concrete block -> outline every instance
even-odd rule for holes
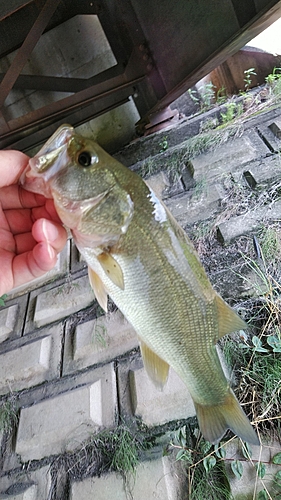
[[[274,119],[274,121],[269,121],[262,124],[259,124],[257,128],[259,132],[259,134],[267,146],[269,151],[277,153],[280,149],[281,145],[280,136],[280,116],[279,119]]]
[[[90,305],[94,299],[94,294],[90,286],[88,276],[85,276],[55,288],[50,289],[36,296],[36,301],[33,319],[34,324],[36,327],[40,327],[61,319],[82,309]],[[35,294],[31,296],[31,300],[34,298]]]
[[[38,496],[37,495],[37,489],[36,485],[32,485],[28,487],[24,491],[20,491],[17,493],[13,493],[1,494],[0,492],[0,500],[5,500],[3,499],[12,500],[37,500]],[[12,491],[14,490],[9,490]]]
[[[115,312],[98,318],[79,325],[76,327],[74,332],[69,332],[66,337],[64,359],[63,374],[70,373],[94,364],[107,362],[129,351],[138,346],[138,342],[136,334],[133,328],[125,319],[119,310]]]
[[[0,344],[8,339],[11,340],[21,336],[23,330],[26,313],[27,302],[28,296],[26,295],[11,300],[7,299],[4,306],[0,308]]]
[[[26,472],[22,470],[18,470],[12,474],[3,475],[0,479],[0,500],[2,499],[31,500],[44,500],[49,498],[49,493],[51,486],[51,479],[50,468],[49,465],[35,470],[29,470]]]
[[[273,221],[280,220],[281,214],[281,201],[279,200],[267,206],[255,210],[249,211],[242,215],[229,219],[229,220],[218,225],[217,230],[217,236],[220,242],[226,244],[230,243],[233,240],[241,236],[249,233],[258,229],[261,225],[264,219],[268,222]]]
[[[185,500],[188,496],[183,493],[178,475],[173,466],[167,457],[163,457],[156,460],[143,462],[137,467],[135,481],[132,486],[131,493],[134,500],[152,499],[157,500]],[[111,498],[115,500],[127,500],[128,496],[124,487],[124,482],[121,476],[114,473],[110,473],[99,477],[88,478],[80,482],[76,482],[72,484],[71,489],[70,500],[75,500],[95,498],[99,500],[107,500]]]
[[[169,377],[163,391],[158,390],[149,378],[144,368],[131,371],[129,375],[131,396],[133,411],[134,415],[141,417],[143,422],[148,426],[153,426],[163,424],[172,420],[193,417],[196,413],[194,407],[193,402],[186,386],[174,371],[170,369]]]
[[[182,196],[173,197],[173,198],[165,200],[165,203],[178,222],[182,224],[191,224],[198,221],[204,220],[210,218],[219,209],[221,200],[224,198],[224,191],[222,186],[202,183],[202,186],[199,186],[198,190],[195,188],[192,193],[189,192]]]
[[[266,185],[271,184],[280,180],[281,170],[280,156],[264,158],[262,161],[254,162],[249,165],[249,169],[243,172],[244,177],[251,188],[262,187],[262,185]]]
[[[9,298],[13,298],[31,291],[37,288],[66,275],[69,269],[69,264],[70,244],[68,240],[66,245],[58,257],[57,262],[54,268],[41,277],[37,278],[26,284],[20,286],[12,290],[8,295]]]
[[[0,310],[0,342],[2,342],[8,338],[13,332],[16,322],[17,318],[18,306],[15,304],[7,308],[3,309]]]
[[[47,456],[75,450],[81,446],[82,442],[88,439],[90,435],[104,427],[111,427],[115,424],[116,401],[116,392],[115,375],[113,365],[107,365],[101,369],[96,370],[95,380],[91,383],[84,386],[42,401],[29,407],[21,409],[15,452],[20,455],[23,461],[37,460]]]
[[[279,493],[279,488],[274,485],[274,474],[280,470],[280,466],[275,465],[271,463],[272,457],[280,451],[280,444],[277,442],[262,447],[256,446],[251,446],[252,454],[251,460],[247,460],[243,455],[241,449],[241,444],[239,440],[235,439],[225,445],[226,453],[226,469],[230,482],[231,492],[235,500],[252,500],[255,492],[257,496],[259,491],[267,488],[271,496],[268,498],[277,498],[277,492]],[[241,479],[236,478],[236,477],[231,470],[231,461],[236,459],[241,461],[243,469],[243,474]],[[256,465],[260,462],[265,463],[266,471],[265,475],[261,480],[257,475]]]
[[[44,336],[44,332],[40,332],[36,339],[24,338],[9,343],[10,350],[2,353],[0,356],[0,394],[5,394],[11,391],[17,391],[28,388],[59,376],[59,370],[61,343],[63,330],[62,325],[57,325],[56,327],[48,330]]]
[[[258,158],[262,154],[268,153],[268,149],[255,132],[251,131],[246,133],[241,137],[228,141],[224,144],[216,148],[214,151],[208,152],[197,157],[192,160],[192,164],[194,168],[194,177],[196,181],[203,178],[207,181],[213,183],[224,176],[224,175],[241,168],[242,165],[253,160]]]

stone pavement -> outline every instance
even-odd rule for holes
[[[122,422],[138,422],[150,436],[163,434],[162,442],[169,441],[169,424],[171,429],[194,418],[195,413],[192,401],[184,385],[175,373],[171,373],[167,384],[162,392],[157,391],[146,375],[141,360],[136,336],[132,328],[112,304],[108,314],[104,315],[97,303],[88,282],[87,270],[72,242],[68,240],[68,245],[61,254],[55,269],[43,278],[10,293],[0,311],[0,404],[6,408],[15,408],[15,418],[0,431],[1,444],[0,499],[33,500],[128,499],[121,475],[113,471],[98,476],[90,473],[76,479],[67,466],[67,455],[73,453],[80,457],[87,441],[105,429],[113,429]],[[199,120],[183,121],[178,129],[174,128],[137,141],[120,152],[119,156],[128,165],[141,170],[145,150],[151,145],[158,162],[162,154],[162,168],[147,179],[162,194],[167,205],[179,222],[190,232],[204,223],[215,224],[219,241],[226,245],[244,235],[249,235],[260,227],[264,220],[281,221],[281,203],[273,197],[270,202],[244,209],[243,213],[219,217],[231,203],[228,183],[232,183],[232,197],[241,185],[249,198],[258,188],[269,192],[280,178],[280,155],[281,113],[275,110],[245,122],[243,135],[233,138],[213,151],[183,162],[182,170],[175,179],[165,165],[176,149],[194,134],[194,123]],[[172,457],[163,457],[156,444],[149,457],[145,456],[138,467],[132,491],[132,499],[183,500],[187,498],[187,480]],[[225,262],[206,269],[216,289],[231,303],[254,293],[247,280],[252,271],[246,265]],[[164,136],[169,146],[168,152],[160,153]],[[232,282],[231,292],[224,284]],[[233,493],[239,488],[234,480]],[[234,274],[231,266],[240,272]]]

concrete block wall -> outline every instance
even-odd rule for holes
[[[192,401],[185,386],[175,373],[171,372],[168,382],[162,392],[157,391],[144,372],[135,332],[112,303],[106,316],[99,307],[89,286],[86,267],[70,240],[58,260],[56,268],[43,278],[10,293],[0,313],[0,407],[8,403],[14,405],[16,418],[0,432],[1,446],[0,467],[0,499],[60,500],[126,498],[123,479],[113,471],[99,476],[90,472],[79,480],[71,475],[66,463],[68,454],[81,453],[87,441],[104,429],[114,429],[123,421],[143,424],[144,433],[157,434],[169,424],[175,429],[182,423],[194,418],[195,412]],[[230,177],[243,185],[250,193],[257,185],[267,189],[280,177],[280,161],[276,149],[280,144],[281,117],[275,111],[259,118],[260,122],[250,121],[244,125],[244,134],[215,149],[192,160],[192,181],[189,186],[180,176],[175,181],[165,169],[166,156],[162,158],[163,166],[150,180],[156,191],[162,193],[169,208],[181,224],[190,232],[198,224],[215,221],[223,209],[226,195],[225,180]],[[184,500],[187,496],[187,478],[177,468],[174,458],[162,457],[158,447],[153,455],[153,460],[144,459],[138,467],[132,493],[134,499]],[[280,201],[272,201],[270,207],[231,217],[217,224],[219,237],[226,245],[245,234],[249,235],[260,223],[263,216],[280,220],[281,210]],[[248,283],[230,270],[227,261],[206,269],[214,286],[230,303],[252,294]],[[144,148],[152,141],[160,143],[164,133],[159,133],[150,138],[140,140]],[[181,139],[184,125],[189,136],[189,122],[181,125]],[[231,293],[226,287],[231,275]],[[245,268],[242,273],[246,276],[251,270]],[[128,152],[122,151],[121,155],[129,157]],[[176,130],[172,128],[171,133],[176,138]],[[238,262],[239,272],[244,264]],[[174,145],[169,154],[180,145]]]

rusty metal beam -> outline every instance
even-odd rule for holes
[[[22,45],[12,62],[12,63],[0,85],[0,109],[2,108],[7,97],[25,64],[29,56],[39,39],[56,9],[60,1],[61,0],[46,0],[45,4]]]
[[[76,111],[66,110],[64,116],[58,119],[53,119],[47,120],[44,124],[35,122],[25,130],[16,130],[11,132],[7,135],[0,137],[0,149],[10,148],[17,149],[24,151],[46,141],[60,125],[67,122],[73,126],[77,126],[101,115],[127,102],[134,91],[133,87],[128,87],[115,94],[109,95],[103,99],[96,101],[85,107]]]
[[[51,91],[64,92],[68,92],[72,93],[80,91],[123,73],[124,69],[123,64],[117,64],[92,77],[85,79],[81,78],[61,77],[55,77],[35,75],[20,75],[14,85],[14,89],[27,89]],[[0,83],[4,77],[5,73],[0,73]]]
[[[9,0],[9,2],[6,1],[8,0],[0,0],[0,21],[1,21],[6,18],[13,14],[15,12],[24,7],[33,1],[34,0]]]
[[[91,104],[97,101],[102,101],[110,96],[116,96],[117,101],[125,89],[130,89],[129,95],[133,94],[135,90],[135,85],[143,81],[146,77],[145,69],[143,67],[142,60],[138,51],[133,51],[132,55],[123,73],[84,90],[31,112],[23,116],[11,120],[7,123],[9,131],[0,127],[1,144],[10,136],[16,132],[21,131],[21,134],[25,134],[27,130],[30,132],[34,126],[43,126],[52,122],[56,122],[68,115],[82,109]]]

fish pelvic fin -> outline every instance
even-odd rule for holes
[[[97,260],[98,260],[101,266],[108,277],[113,283],[121,289],[124,290],[124,281],[123,272],[119,264],[118,263],[110,253],[104,252],[103,252],[97,256]]]
[[[88,266],[88,271],[89,279],[90,283],[95,295],[97,301],[104,311],[107,312],[107,299],[108,295],[104,285],[103,283],[95,271],[89,267]]]
[[[214,301],[217,309],[218,315],[218,323],[219,339],[225,335],[235,331],[248,328],[247,324],[239,315],[235,313],[231,307],[226,304],[222,298],[218,295],[216,295]]]
[[[167,363],[161,358],[153,351],[140,339],[140,345],[142,357],[145,369],[149,377],[157,388],[161,390],[163,389],[168,377],[169,369],[169,364]]]
[[[249,420],[241,407],[232,390],[230,388],[223,403],[219,405],[201,405],[195,402],[194,402],[200,429],[205,439],[214,444],[218,443],[222,438],[226,431],[229,429],[244,441],[256,445],[260,445],[260,441]]]

